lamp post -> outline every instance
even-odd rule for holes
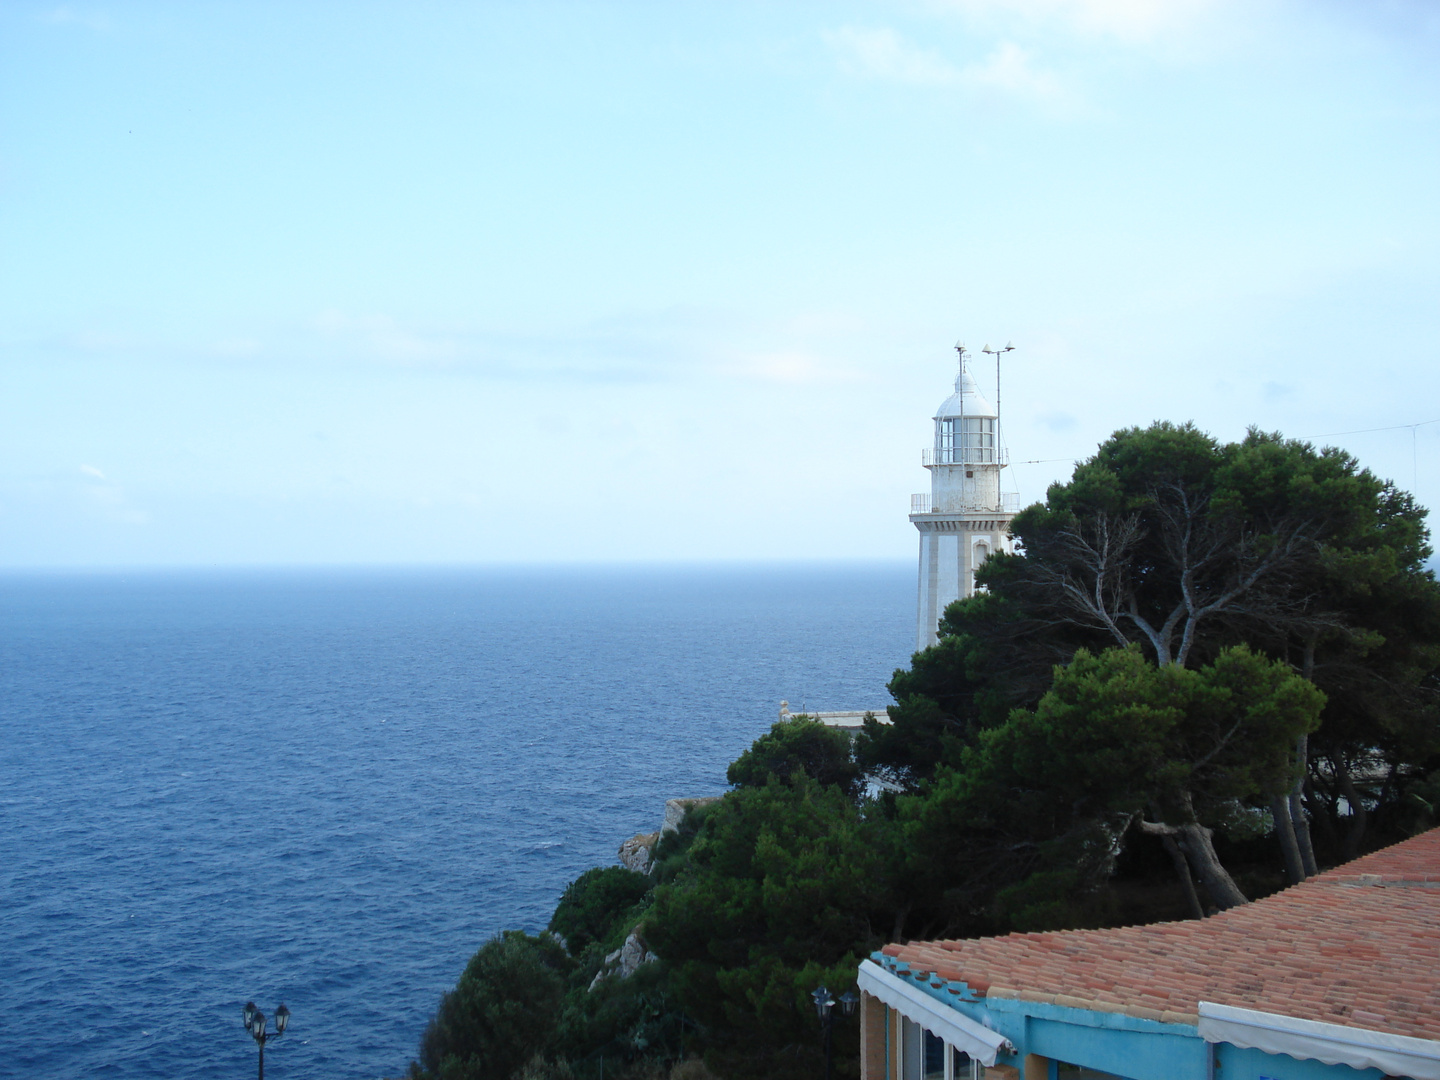
[[[246,1002],[243,1014],[245,1027],[258,1044],[259,1052],[258,1080],[264,1080],[264,1050],[267,1041],[280,1038],[284,1033],[289,1022],[290,1012],[283,1003],[276,1008],[274,1016],[276,1030],[272,1032],[267,1031],[267,1018],[257,1007],[254,1002]]]
[[[832,1063],[832,1034],[834,1018],[833,1008],[838,1002],[823,984],[811,993],[812,998],[824,1032],[825,1080],[830,1080]],[[848,991],[837,1000],[847,1018],[852,1015],[859,1000],[852,991]]]

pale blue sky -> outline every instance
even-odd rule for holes
[[[0,567],[914,556],[907,495],[928,487],[918,454],[953,375],[952,343],[1016,343],[1004,376],[1005,433],[1014,459],[1063,459],[1009,470],[1027,502],[1117,426],[1190,418],[1225,439],[1253,424],[1303,436],[1440,420],[1440,15],[1432,3],[1151,0],[918,0],[912,3],[219,3],[27,4],[0,7]],[[1433,506],[1440,497],[1440,425],[1332,438]]]

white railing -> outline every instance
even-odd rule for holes
[[[978,512],[999,513],[1017,513],[1020,508],[1019,493],[1001,493],[998,507],[994,502],[973,498],[956,497],[947,500],[945,506],[933,506],[931,494],[917,493],[911,495],[910,511],[911,515],[937,513],[973,513]]]
[[[935,448],[930,447],[922,449],[922,466],[927,467],[939,465],[993,465],[1008,466],[1008,450],[976,447]]]

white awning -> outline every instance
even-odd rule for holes
[[[861,990],[880,1000],[986,1066],[994,1065],[998,1049],[1009,1044],[1005,1037],[938,1001],[911,983],[885,970],[873,961],[867,960],[860,964],[857,983]]]
[[[1390,1076],[1412,1077],[1416,1080],[1440,1080],[1440,1042],[1344,1025],[1320,1022],[1201,1001],[1199,1005],[1199,1035],[1209,1043],[1219,1042],[1333,1064],[1342,1064],[1361,1069],[1373,1067]]]

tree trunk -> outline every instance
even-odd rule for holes
[[[1317,790],[1313,777],[1306,777],[1302,790],[1309,819],[1317,824],[1329,851],[1338,850],[1339,842],[1332,815],[1322,792]]]
[[[1306,876],[1318,874],[1318,864],[1315,857],[1309,825],[1310,816],[1307,811],[1301,796],[1308,782],[1308,734],[1302,734],[1297,737],[1295,751],[1296,778],[1293,784],[1288,798],[1291,821]],[[1304,679],[1313,683],[1316,651],[1320,635],[1318,630],[1312,630],[1306,639],[1303,652],[1301,674]]]
[[[895,917],[891,939],[892,942],[902,943],[906,940],[903,936],[904,925],[912,906],[912,903],[905,903],[898,910]]]
[[[1181,835],[1178,843],[1190,861],[1215,906],[1221,910],[1226,910],[1249,902],[1219,860],[1212,843],[1212,830],[1195,821],[1180,827]]]
[[[1351,816],[1342,841],[1341,862],[1348,862],[1358,857],[1361,845],[1368,822],[1368,813],[1348,771],[1344,763],[1336,759],[1335,764],[1336,776],[1340,790],[1350,807]]]
[[[1168,835],[1162,837],[1162,842],[1172,861],[1193,917],[1198,919],[1206,916],[1198,895],[1189,865],[1174,838]]]
[[[1180,794],[1178,808],[1186,819],[1186,823],[1178,826],[1141,820],[1138,827],[1147,834],[1172,838],[1185,856],[1217,909],[1226,910],[1249,902],[1220,861],[1212,844],[1213,831],[1199,823],[1194,812],[1192,797],[1188,791]]]
[[[1269,796],[1270,807],[1274,821],[1276,834],[1281,848],[1286,876],[1290,884],[1297,884],[1305,879],[1306,874],[1300,847],[1292,821],[1291,808],[1288,795],[1281,794]]]
[[[1296,789],[1289,794],[1288,799],[1294,831],[1306,877],[1314,876],[1320,872],[1316,858],[1310,833],[1308,816],[1298,784]]]
[[[1309,829],[1309,818],[1302,800],[1302,792],[1308,773],[1308,736],[1302,734],[1296,741],[1296,761],[1297,777],[1288,796],[1291,821],[1306,876],[1312,876],[1319,873]]]

